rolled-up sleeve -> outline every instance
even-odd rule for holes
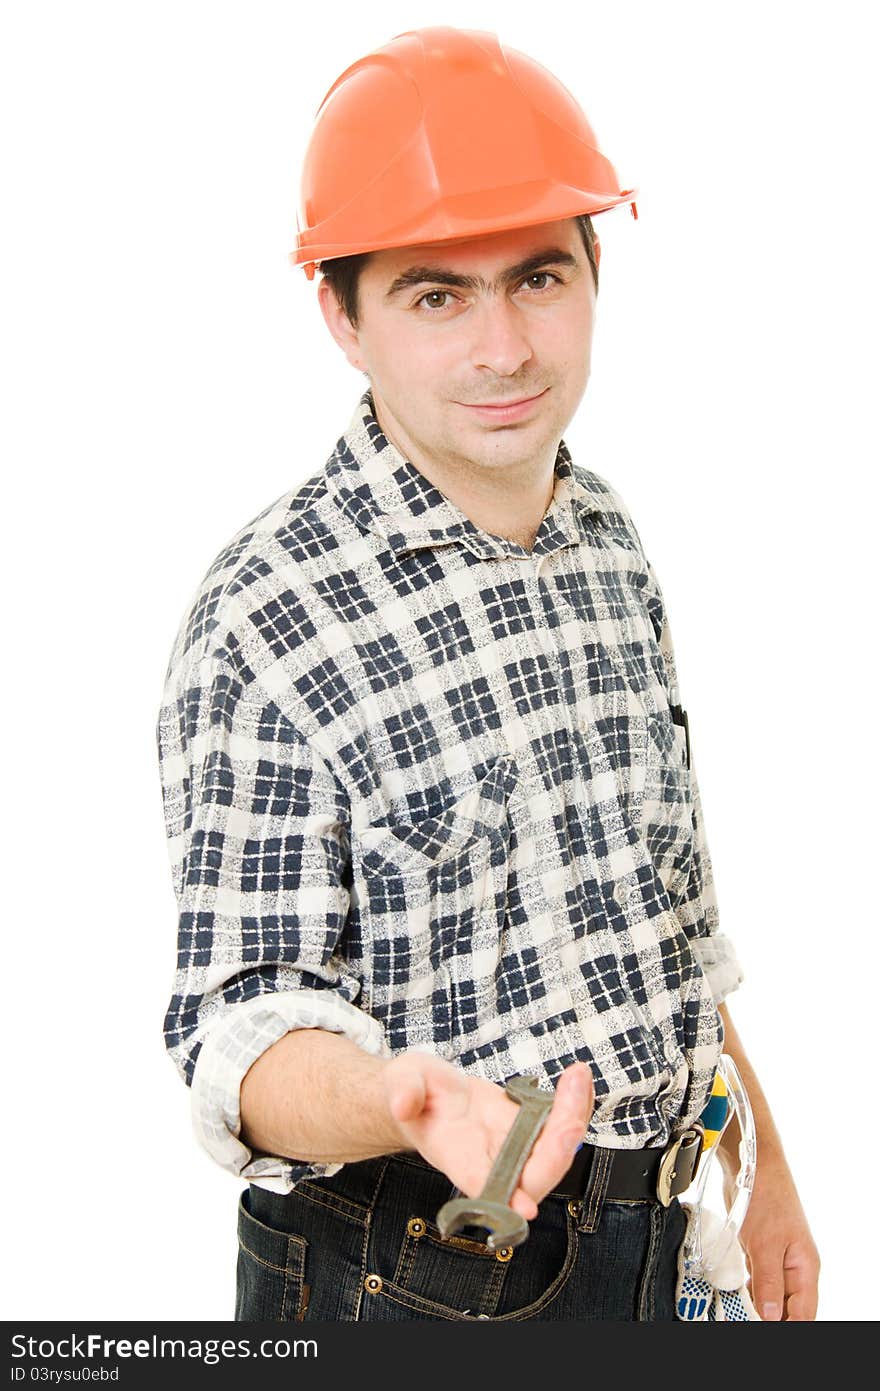
[[[693,832],[693,854],[688,881],[682,896],[675,906],[675,912],[710,986],[717,1005],[744,980],[744,973],[731,940],[719,930],[719,913],[710,854],[707,842],[700,790],[691,749],[690,785]],[[658,585],[649,565],[655,588],[649,600],[666,671],[671,704],[680,704],[677,668],[668,617]]]
[[[379,1024],[357,1005],[362,979],[345,951],[350,875],[349,809],[345,790],[326,760],[279,709],[215,655],[204,658],[194,673],[166,688],[156,730],[168,848],[178,909],[177,964],[163,1035],[170,1056],[190,1089],[194,1132],[208,1153],[232,1174],[284,1193],[305,1178],[333,1174],[342,1167],[253,1152],[241,1141],[240,1086],[252,1063],[292,1028],[318,1028],[343,1033],[374,1056],[391,1054]]]

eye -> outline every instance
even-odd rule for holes
[[[550,272],[544,271],[533,273],[522,282],[525,286],[535,281],[549,281],[555,284],[562,284],[560,278]],[[531,285],[533,289],[542,290],[552,288],[549,284],[535,286]]]
[[[424,307],[430,312],[437,312],[448,307],[446,304],[426,303],[432,300],[445,300],[451,293],[447,290],[435,289],[420,296],[416,303],[416,307]]]

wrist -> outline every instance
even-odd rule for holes
[[[386,1153],[419,1152],[410,1135],[411,1120],[411,1090],[414,1085],[424,1101],[424,1082],[414,1074],[412,1054],[407,1051],[390,1058],[381,1059],[375,1073],[375,1114],[381,1117],[382,1134],[386,1137]],[[402,1108],[407,1118],[403,1121],[394,1113]]]
[[[365,1054],[355,1084],[362,1103],[364,1122],[362,1139],[371,1145],[377,1153],[393,1153],[409,1148],[400,1127],[391,1110],[388,1071],[394,1060]]]

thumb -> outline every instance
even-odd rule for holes
[[[554,1111],[554,1120],[560,1131],[566,1144],[570,1141],[577,1143],[583,1140],[586,1128],[591,1118],[595,1101],[593,1080],[591,1070],[586,1064],[578,1063],[569,1066],[562,1074],[557,1084]]]

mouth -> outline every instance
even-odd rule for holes
[[[504,424],[518,420],[530,414],[544,398],[549,391],[549,387],[536,395],[497,404],[475,405],[460,403],[466,409],[475,413],[479,418],[489,422]]]

